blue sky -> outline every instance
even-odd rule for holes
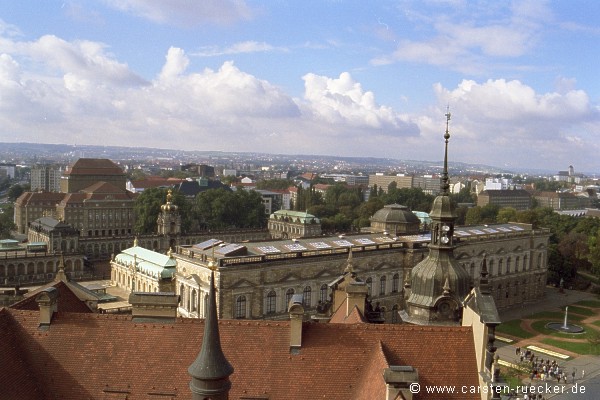
[[[436,160],[442,159],[446,106],[452,110],[450,156],[453,161],[489,164],[513,169],[534,168],[564,171],[571,163],[577,172],[600,173],[600,2],[592,0],[532,1],[403,0],[395,1],[347,1],[341,0],[301,1],[201,0],[7,1],[0,1],[0,141],[139,146],[182,149],[388,157],[403,159]]]

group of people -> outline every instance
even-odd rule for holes
[[[528,349],[524,351],[519,347],[516,348],[516,354],[519,358],[521,363],[526,362],[530,364],[531,371],[530,380],[539,379],[543,381],[552,380],[556,379],[557,383],[568,383],[568,376],[566,372],[555,360],[545,359],[536,356],[532,351]],[[572,382],[574,384],[576,372],[574,368],[571,374]],[[582,378],[585,372],[582,370]]]

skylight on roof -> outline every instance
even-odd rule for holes
[[[275,247],[273,246],[260,246],[256,248],[266,254],[271,254],[280,253],[281,251]]]
[[[376,243],[372,240],[368,238],[359,238],[353,240],[359,244],[364,245],[366,245],[374,244]]]
[[[297,251],[308,250],[303,245],[299,244],[288,244],[283,247],[285,247],[292,251]]]
[[[510,228],[516,231],[523,231],[524,229],[518,226],[510,226]]]
[[[392,242],[396,241],[392,238],[385,236],[381,236],[383,237],[377,237],[376,240],[383,242]]]
[[[492,233],[498,233],[499,231],[493,228],[485,228],[483,229],[485,232]]]
[[[352,246],[352,243],[346,240],[334,240],[333,243],[339,246]]]
[[[317,249],[322,249],[331,248],[331,246],[324,242],[313,242],[309,243],[311,246]]]
[[[455,234],[459,236],[468,236],[472,235],[468,232],[460,230],[456,230],[458,231],[455,231]]]
[[[222,247],[221,247],[217,250],[215,252],[226,256],[232,253],[244,248],[245,246],[238,244],[233,243],[235,244],[228,244]]]
[[[499,230],[503,232],[511,232],[511,229],[504,227],[498,227],[498,231]]]
[[[217,245],[223,243],[223,241],[218,239],[210,239],[203,242],[193,245],[194,248],[200,248],[198,249],[204,250],[208,249]]]
[[[470,229],[472,230],[468,230],[472,233],[479,235],[485,234],[486,233],[482,231],[477,229]]]

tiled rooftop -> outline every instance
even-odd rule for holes
[[[363,399],[382,398],[385,388],[381,369],[391,365],[409,365],[418,369],[420,385],[478,385],[478,377],[471,329],[460,327],[430,327],[393,325],[304,323],[302,347],[298,355],[291,355],[289,348],[289,322],[224,320],[219,322],[223,351],[235,370],[231,378],[230,399],[265,396],[270,399]],[[45,398],[77,399],[118,398],[145,399],[156,393],[177,394],[183,398],[189,398],[187,369],[199,352],[204,325],[203,319],[177,319],[174,324],[134,323],[129,317],[97,314],[56,313],[48,330],[38,330],[39,312],[3,309],[0,313],[0,354],[4,355],[0,368],[0,399],[16,395],[23,400]],[[432,394],[427,399],[452,399],[448,395],[436,396]],[[479,398],[461,394],[460,399]],[[417,394],[415,400],[426,398]]]

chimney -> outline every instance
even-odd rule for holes
[[[383,377],[386,384],[387,391],[386,392],[386,400],[392,400],[400,398],[408,400],[413,400],[412,384],[418,384],[418,372],[413,366],[391,366],[383,370]]]
[[[51,323],[52,318],[54,313],[57,312],[57,306],[58,290],[54,287],[50,287],[45,289],[38,294],[36,298],[36,302],[38,303],[40,311],[40,319],[39,328],[47,328]]]
[[[347,307],[346,312],[346,316],[349,316],[355,306],[356,306],[362,315],[365,315],[365,304],[368,293],[368,286],[363,282],[355,281],[350,283],[345,287],[347,299],[346,303]]]
[[[132,318],[134,322],[140,321],[157,322],[175,322],[177,315],[177,308],[180,300],[178,295],[172,292],[132,292],[129,297],[129,302],[132,306]]]
[[[290,352],[294,354],[298,354],[302,343],[302,328],[304,316],[303,298],[303,294],[296,294],[291,297],[288,307],[288,311],[290,316]]]

